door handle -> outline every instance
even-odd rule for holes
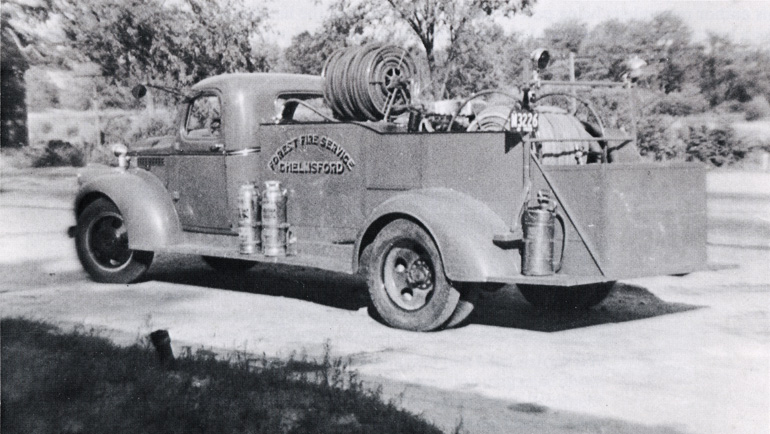
[[[222,144],[214,144],[210,146],[209,150],[212,152],[222,152],[224,149],[224,145]]]

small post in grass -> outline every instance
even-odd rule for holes
[[[176,363],[170,343],[171,341],[170,336],[167,330],[156,330],[150,334],[150,339],[158,354],[161,366],[167,370],[174,370],[176,367]]]

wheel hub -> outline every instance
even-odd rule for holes
[[[432,274],[430,269],[425,261],[420,259],[412,263],[407,272],[407,281],[411,288],[427,289],[431,286]]]
[[[404,310],[412,311],[420,309],[429,302],[434,288],[434,275],[431,261],[425,257],[424,252],[408,247],[394,247],[388,254],[384,263],[383,276],[386,291],[394,303]]]
[[[128,247],[128,241],[126,229],[122,219],[119,215],[111,214],[106,214],[95,220],[90,230],[91,232],[89,244],[92,253],[97,263],[104,267],[113,269],[121,267],[126,264],[131,257],[131,251]]]

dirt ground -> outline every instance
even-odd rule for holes
[[[718,172],[709,173],[709,261],[722,267],[681,277],[644,278],[619,283],[607,301],[591,311],[575,315],[547,316],[532,309],[512,285],[483,298],[470,324],[455,330],[423,334],[390,329],[371,319],[359,294],[364,284],[353,277],[297,267],[276,269],[262,264],[243,276],[219,276],[196,257],[159,255],[145,281],[134,285],[93,284],[81,269],[65,229],[75,222],[70,209],[76,183],[73,169],[3,170],[0,184],[0,315],[42,319],[67,326],[95,327],[119,342],[130,343],[156,329],[168,329],[178,352],[182,346],[201,346],[222,351],[238,350],[279,357],[295,355],[319,356],[328,341],[334,354],[348,359],[370,385],[381,384],[386,395],[451,432],[460,422],[467,433],[520,432],[575,433],[611,432],[770,433],[770,174]]]

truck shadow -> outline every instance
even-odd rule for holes
[[[506,286],[494,293],[486,293],[478,303],[470,319],[469,324],[474,324],[514,328],[546,332],[555,332],[603,324],[633,321],[698,309],[703,306],[667,302],[659,298],[643,287],[621,283],[617,283],[608,297],[599,305],[590,309],[570,312],[549,312],[539,310],[530,305],[513,285]]]
[[[185,258],[168,255],[155,263],[144,280],[154,280],[256,294],[286,297],[302,300],[331,307],[348,310],[357,310],[367,305],[366,285],[364,280],[356,276],[306,267],[282,265],[277,267],[270,264],[257,263],[251,270],[240,272],[221,272],[215,271],[198,258]]]
[[[258,264],[249,271],[237,273],[224,273],[213,270],[197,258],[171,256],[160,258],[147,275],[147,280],[153,280],[248,293],[293,298],[344,310],[357,310],[368,305],[365,281],[357,276],[298,266],[275,266],[268,264]],[[513,284],[492,293],[485,293],[466,324],[473,324],[547,332],[555,332],[603,324],[633,321],[697,309],[701,306],[666,302],[642,287],[618,283],[605,301],[592,309],[565,313],[555,313],[539,311],[527,302]],[[377,321],[381,321],[370,310],[370,316]]]

